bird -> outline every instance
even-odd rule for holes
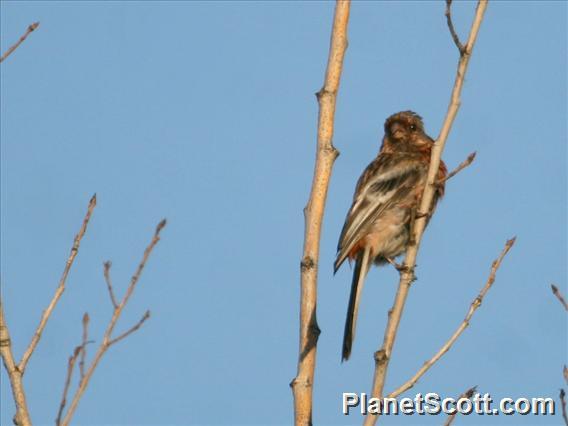
[[[410,240],[411,217],[418,207],[426,183],[432,148],[435,141],[425,133],[422,117],[412,111],[402,111],[388,117],[384,125],[384,135],[378,155],[366,168],[357,182],[352,202],[339,238],[334,269],[334,275],[347,258],[355,263],[344,333],[342,352],[342,362],[349,360],[355,335],[357,315],[364,282],[371,265],[382,265],[388,262],[398,267],[394,259],[406,251]],[[437,203],[444,195],[444,180],[447,174],[447,168],[441,160],[437,176],[437,185],[429,218]]]

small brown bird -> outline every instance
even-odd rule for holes
[[[426,183],[431,153],[434,142],[425,132],[421,117],[412,111],[405,111],[394,114],[387,119],[384,126],[385,135],[378,155],[367,167],[357,182],[353,202],[346,219],[339,239],[337,255],[334,265],[334,273],[338,270],[342,263],[347,259],[355,261],[355,265],[345,327],[342,354],[342,361],[349,360],[355,333],[358,308],[365,278],[372,263],[379,265],[387,262],[395,264],[393,259],[405,251],[409,244],[411,211],[418,206]],[[438,187],[434,197],[433,208],[444,193],[443,184]],[[441,161],[438,173],[438,180],[443,179],[447,173],[446,165]]]

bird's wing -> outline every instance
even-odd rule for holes
[[[337,256],[334,266],[336,272],[355,246],[370,230],[373,224],[388,208],[405,199],[419,181],[424,172],[422,164],[410,155],[390,154],[383,153],[378,156],[365,170],[357,183],[353,203],[348,213],[339,239]]]

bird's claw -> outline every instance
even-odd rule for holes
[[[402,272],[406,272],[410,270],[410,269],[407,265],[398,263],[391,258],[386,258],[386,261],[392,265],[397,271]]]
[[[414,218],[417,219],[424,217],[428,217],[430,216],[430,212],[419,212],[417,211]]]

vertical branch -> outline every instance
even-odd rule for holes
[[[65,289],[66,281],[71,268],[78,253],[79,247],[96,204],[96,194],[91,199],[81,227],[76,236],[57,288],[53,297],[48,306],[43,312],[38,326],[29,344],[22,357],[21,361],[17,365],[13,355],[10,337],[3,310],[2,305],[0,300],[0,354],[3,360],[11,385],[16,407],[16,414],[14,418],[14,424],[23,426],[31,424],[31,421],[23,387],[22,380],[28,362],[41,338],[44,329],[53,311]],[[11,51],[15,50],[16,44]]]
[[[0,298],[0,353],[9,379],[16,408],[16,414],[14,417],[14,423],[18,426],[28,426],[32,424],[27,404],[22,381],[22,372],[18,367],[14,359],[9,331],[6,323],[4,314],[2,301]]]
[[[432,150],[430,165],[428,173],[428,183],[425,187],[421,200],[419,210],[420,214],[416,221],[414,229],[414,244],[408,247],[404,263],[406,267],[401,271],[399,285],[393,306],[390,312],[381,349],[375,353],[375,369],[372,392],[372,397],[382,399],[386,376],[396,336],[401,319],[410,286],[414,279],[414,269],[421,240],[430,211],[435,190],[436,181],[442,154],[448,135],[459,108],[461,101],[460,97],[465,75],[472,52],[487,5],[487,0],[479,0],[477,6],[475,15],[469,35],[468,40],[460,54],[455,81],[447,114],[437,141]],[[364,424],[368,426],[376,423],[379,415],[367,415]]]
[[[337,0],[335,10],[328,62],[324,85],[317,95],[319,107],[318,130],[316,160],[310,197],[304,210],[305,222],[305,229],[303,253],[301,264],[301,293],[299,354],[297,375],[290,384],[293,389],[295,421],[295,425],[312,425],[312,396],[316,357],[317,340],[320,332],[316,317],[317,285],[317,271],[322,220],[333,163],[339,154],[332,142],[336,101],[347,43],[347,30],[350,7],[350,0]]]

